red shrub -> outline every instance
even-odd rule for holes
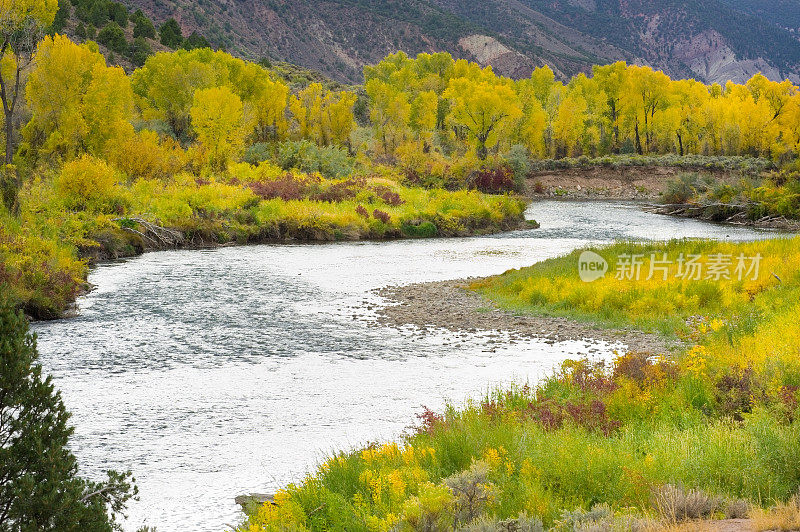
[[[417,433],[423,433],[433,434],[437,425],[444,422],[443,416],[437,414],[432,410],[426,406],[423,406],[423,412],[416,415],[417,419],[420,421],[420,425],[416,429]]]
[[[360,216],[366,219],[368,219],[370,215],[366,208],[361,205],[359,205],[355,208],[355,212]]]
[[[751,367],[742,369],[731,368],[725,374],[720,377],[715,386],[715,397],[719,406],[720,412],[724,415],[733,417],[736,421],[742,419],[741,413],[751,413],[754,395],[753,384],[753,371]]]
[[[304,197],[306,189],[306,185],[290,173],[286,173],[278,179],[267,181],[251,183],[250,187],[256,195],[266,200],[278,198],[285,200],[298,200]]]
[[[602,365],[595,365],[583,362],[579,362],[573,366],[571,377],[571,382],[585,392],[601,393],[614,391],[619,386],[611,377],[607,376],[604,371]]]
[[[374,188],[375,193],[388,205],[397,206],[401,205],[406,202],[403,201],[398,193],[392,191],[389,187],[382,185],[376,185]]]
[[[578,402],[568,401],[562,404],[552,400],[547,399],[530,404],[526,415],[547,430],[554,430],[559,428],[568,420],[577,425],[588,429],[601,432],[605,435],[609,435],[621,425],[619,421],[609,419],[605,405],[602,401],[595,399],[588,402]]]
[[[482,168],[476,172],[472,177],[472,187],[484,193],[501,193],[513,191],[515,188],[512,169],[506,165],[502,165],[495,168]]]
[[[614,378],[624,376],[637,382],[642,382],[646,375],[645,370],[650,364],[647,353],[631,352],[618,357],[615,362],[613,374]]]
[[[800,403],[798,400],[798,386],[784,385],[780,390],[779,394],[780,404],[780,410],[782,410],[788,423],[793,423]]]
[[[372,214],[375,219],[379,220],[387,225],[390,221],[390,215],[386,212],[375,209]]]
[[[502,404],[496,401],[492,400],[488,400],[481,403],[481,409],[483,414],[489,417],[494,420],[500,417],[502,413]]]
[[[332,184],[326,189],[315,194],[310,198],[316,201],[333,202],[339,202],[354,198],[358,192],[366,187],[366,180],[362,178],[354,178]]]

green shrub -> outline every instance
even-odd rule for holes
[[[262,162],[269,160],[272,156],[273,151],[269,144],[263,143],[256,143],[251,145],[247,148],[242,160],[252,165],[257,165]]]
[[[97,34],[97,41],[116,53],[123,54],[127,54],[128,50],[128,44],[123,30],[116,21],[111,21]]]
[[[349,175],[353,169],[353,160],[349,157],[345,148],[334,146],[320,147],[304,139],[303,141],[291,141],[282,143],[278,149],[278,164],[286,170],[296,169],[309,173],[318,172],[328,178],[340,178]]]
[[[515,187],[518,192],[524,190],[524,182],[531,168],[531,164],[527,149],[521,145],[513,145],[503,158],[513,172],[514,176]]]
[[[417,224],[405,222],[401,225],[401,231],[406,236],[414,238],[428,238],[436,236],[438,232],[436,225],[428,220]]]

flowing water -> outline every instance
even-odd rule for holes
[[[505,341],[504,336],[386,328],[375,325],[375,309],[383,301],[371,291],[382,286],[495,274],[561,254],[588,243],[625,239],[665,239],[683,237],[741,240],[772,237],[775,233],[647,214],[631,203],[542,201],[531,204],[526,215],[541,222],[541,228],[483,237],[386,242],[232,247],[206,251],[167,251],[95,267],[88,280],[97,288],[79,300],[80,317],[35,325],[43,364],[61,390],[76,429],[72,444],[85,476],[100,477],[104,469],[134,470],[142,499],[131,505],[126,530],[149,524],[160,531],[219,531],[242,520],[233,496],[251,492],[270,492],[302,477],[330,451],[378,440],[397,439],[424,405],[439,410],[448,399],[459,403],[507,381],[533,381],[548,373],[565,358],[580,356],[609,357],[615,346],[600,342]]]

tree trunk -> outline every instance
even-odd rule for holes
[[[477,153],[479,159],[484,161],[487,157],[488,153],[486,146],[486,138],[482,138],[482,135],[477,137],[478,142]]]
[[[14,132],[13,125],[13,111],[6,110],[4,113],[5,117],[5,134],[6,138],[5,147],[5,164],[7,165],[12,164],[14,148],[13,143],[13,136]]]
[[[635,147],[638,154],[641,155],[643,154],[640,136],[639,131],[638,124],[639,123],[635,124]]]
[[[15,169],[10,166],[13,160],[14,147],[13,138],[13,111],[10,111],[7,106],[4,106],[5,126],[5,134],[6,138],[5,147],[5,166],[0,174],[0,192],[2,195],[2,199],[7,209],[12,213],[17,214],[19,209],[18,200],[19,179]]]
[[[614,139],[612,151],[616,154],[620,153],[619,133],[619,129],[618,125],[616,107],[616,103],[613,99],[611,102],[611,113],[613,128]]]

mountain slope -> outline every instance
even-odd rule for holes
[[[800,80],[800,42],[789,31],[758,15],[755,0],[708,0],[701,3],[675,0],[321,0],[126,0],[132,9],[140,8],[159,22],[174,15],[187,35],[196,30],[215,44],[243,57],[291,61],[343,81],[360,82],[362,65],[375,62],[388,54],[401,49],[410,54],[439,51],[493,65],[499,73],[517,78],[529,75],[531,69],[547,62],[562,79],[590,69],[592,64],[623,60],[649,64],[675,77],[694,77],[707,82],[742,81],[759,71],[771,78]],[[788,0],[768,0],[779,4]]]
[[[789,30],[796,38],[800,38],[800,3],[796,0],[722,0],[725,4],[740,12],[752,15],[777,26]]]

